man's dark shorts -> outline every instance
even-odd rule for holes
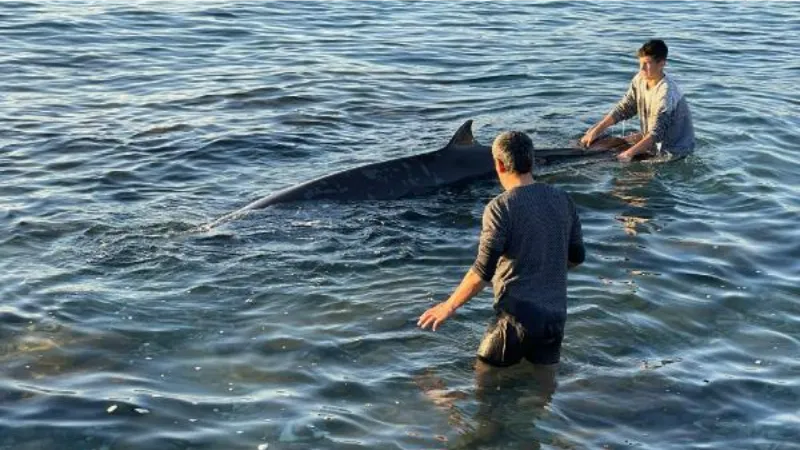
[[[561,321],[546,323],[534,334],[530,333],[512,316],[504,312],[499,312],[488,328],[478,349],[478,358],[489,365],[501,367],[511,366],[520,362],[523,357],[533,364],[554,364],[559,362],[561,345],[563,337],[564,325]]]

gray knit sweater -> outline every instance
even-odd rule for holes
[[[582,263],[585,255],[580,222],[574,203],[564,191],[546,184],[534,183],[509,190],[499,195],[490,202],[484,210],[478,255],[472,268],[484,281],[493,283],[495,298],[495,309],[512,315],[530,330],[555,321],[563,323],[566,319],[567,277],[568,262]]]

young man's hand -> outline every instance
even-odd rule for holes
[[[636,144],[640,141],[642,140],[643,136],[641,133],[636,132],[628,135],[622,138],[631,146],[632,146]]]
[[[637,153],[634,153],[629,150],[627,150],[617,155],[617,159],[622,162],[630,162],[632,159],[636,154]]]
[[[423,313],[418,320],[417,324],[420,328],[425,329],[431,325],[432,331],[436,331],[438,327],[455,313],[455,309],[452,308],[448,302],[442,302],[432,307]]]
[[[614,125],[615,121],[611,114],[605,116],[602,120],[586,131],[584,135],[580,140],[580,144],[584,147],[587,148],[610,126]]]
[[[589,129],[580,140],[579,143],[582,147],[587,148],[596,140],[596,132],[594,127],[590,129]]]

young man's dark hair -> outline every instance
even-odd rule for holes
[[[637,52],[637,57],[650,57],[657,61],[663,61],[667,59],[668,53],[668,48],[664,41],[659,39],[652,39],[643,44]]]

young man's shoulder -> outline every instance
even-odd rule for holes
[[[658,84],[657,89],[665,91],[680,91],[679,84],[675,77],[665,73],[663,78]]]
[[[657,88],[657,96],[664,98],[667,104],[667,109],[671,111],[676,108],[678,103],[683,97],[683,92],[676,81],[672,76],[665,74],[664,78]]]

